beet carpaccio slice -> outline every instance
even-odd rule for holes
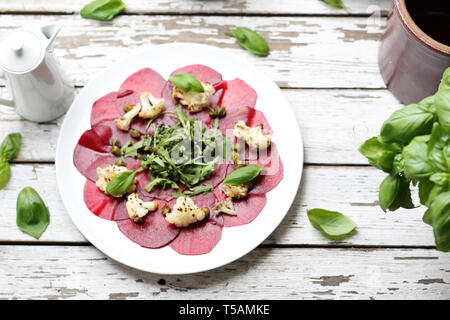
[[[238,216],[223,215],[215,216],[214,209],[216,202],[226,198],[220,187],[226,175],[234,170],[234,166],[224,161],[218,163],[210,177],[201,183],[211,183],[214,188],[213,192],[192,197],[198,207],[207,207],[211,210],[209,218],[185,228],[177,228],[167,222],[160,209],[167,202],[172,208],[176,201],[172,195],[176,190],[166,190],[156,187],[149,193],[145,191],[145,187],[150,181],[149,172],[139,172],[136,177],[137,192],[143,201],[157,200],[159,204],[158,210],[147,214],[140,223],[136,223],[130,219],[126,207],[127,197],[115,198],[105,194],[97,188],[95,182],[97,178],[97,167],[103,167],[114,164],[116,157],[111,154],[111,141],[117,137],[122,145],[131,140],[129,133],[119,130],[113,121],[125,114],[124,106],[140,103],[140,92],[148,91],[156,98],[165,98],[164,113],[149,126],[148,134],[153,134],[157,124],[163,123],[168,126],[177,123],[174,118],[175,102],[172,96],[173,84],[151,68],[144,68],[130,75],[121,85],[118,91],[108,93],[94,102],[91,112],[91,129],[84,132],[75,148],[73,156],[74,164],[81,174],[87,178],[84,189],[84,200],[88,209],[101,218],[117,222],[120,231],[132,241],[146,248],[160,248],[169,244],[178,254],[191,255],[207,254],[220,242],[223,228],[247,224],[254,220],[263,209],[267,200],[265,194],[277,186],[283,177],[283,166],[274,142],[267,152],[253,152],[245,146],[246,152],[244,159],[247,164],[256,164],[264,167],[262,174],[255,180],[247,198],[240,200],[233,199],[233,203]],[[253,88],[240,79],[224,81],[221,74],[207,66],[196,64],[177,69],[170,74],[190,73],[202,82],[208,82],[215,87],[216,92],[210,99],[210,107],[225,106],[227,115],[220,119],[219,128],[225,135],[232,137],[232,131],[236,122],[241,120],[251,127],[261,125],[264,134],[272,134],[272,130],[262,111],[255,109],[257,95]],[[194,117],[209,127],[214,123],[207,110],[197,113],[191,113],[183,108],[189,117]],[[148,120],[136,117],[131,123],[131,129],[137,129],[143,134]],[[140,168],[140,159],[127,158],[127,169],[134,170]],[[179,184],[181,191],[187,188],[183,185]]]

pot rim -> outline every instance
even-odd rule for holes
[[[420,42],[425,45],[429,48],[441,54],[445,55],[450,56],[450,46],[448,46],[435,40],[429,36],[419,28],[412,18],[406,6],[405,0],[394,0],[394,7],[397,11],[401,19],[400,19],[403,25],[410,34]]]

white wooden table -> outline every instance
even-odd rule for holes
[[[278,83],[295,110],[305,143],[305,169],[298,196],[283,223],[263,244],[242,259],[216,270],[188,276],[168,276],[145,273],[124,266],[107,257],[86,241],[72,223],[60,199],[56,185],[54,162],[56,142],[62,119],[49,123],[37,124],[22,120],[15,112],[6,107],[0,106],[0,138],[18,130],[23,136],[23,147],[12,165],[12,177],[6,188],[0,192],[0,298],[65,299],[112,299],[143,298],[156,299],[271,298],[297,299],[310,298],[333,299],[450,299],[450,255],[436,251],[431,228],[421,222],[424,207],[385,214],[378,206],[377,193],[383,174],[369,166],[357,150],[362,141],[377,134],[382,122],[401,105],[386,89],[378,72],[377,51],[390,0],[345,0],[351,11],[334,9],[317,0],[229,0],[217,1],[179,0],[127,0],[127,12],[108,23],[82,19],[77,12],[89,0],[0,0],[0,35],[14,28],[51,22],[60,23],[62,30],[56,41],[55,51],[78,91],[96,74],[112,62],[143,46],[178,41],[198,42],[222,47],[256,65]],[[16,198],[20,189],[27,185],[34,187],[44,198],[51,212],[51,225],[38,242],[22,232],[15,225]],[[305,209],[319,207],[341,211],[358,223],[358,234],[342,242],[330,242],[309,224]],[[223,31],[237,26],[247,26],[264,34],[272,50],[268,58],[255,57],[240,49],[233,39],[223,35]],[[382,17],[369,17],[378,7]],[[5,84],[0,82],[0,95],[6,94]]]

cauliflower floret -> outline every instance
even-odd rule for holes
[[[210,103],[210,97],[215,93],[215,89],[210,83],[206,82],[200,84],[202,84],[205,92],[186,92],[176,87],[173,88],[173,97],[179,99],[179,103],[187,107],[189,111],[193,113],[202,111],[204,108],[209,107]]]
[[[107,186],[110,181],[118,174],[125,171],[129,170],[123,166],[111,165],[104,168],[98,167],[97,170],[98,180],[96,181],[96,185],[101,191],[105,192]],[[134,181],[133,183],[127,191],[128,192],[134,192],[136,188],[136,185]],[[113,197],[120,197],[124,195],[125,194],[120,194],[116,195],[113,195]]]
[[[261,126],[253,127],[248,127],[243,120],[239,120],[235,125],[233,133],[237,138],[242,139],[248,144],[250,148],[258,150],[259,149],[266,149],[270,146],[272,135],[263,135]]]
[[[129,216],[135,222],[141,221],[144,216],[150,211],[155,211],[158,207],[158,203],[155,201],[150,201],[146,202],[140,199],[136,193],[133,193],[127,196],[126,208]]]
[[[222,184],[222,190],[227,197],[232,198],[241,199],[246,197],[248,193],[249,187],[249,185],[247,184],[237,186],[226,184]]]
[[[131,122],[135,116],[136,117],[138,115],[141,108],[141,104],[137,104],[129,111],[120,118],[114,120],[118,128],[124,131],[128,131],[130,127]]]
[[[194,201],[189,197],[179,197],[176,202],[171,212],[167,214],[165,218],[167,222],[173,224],[177,227],[186,227],[192,224],[205,219],[209,214],[209,209],[205,207],[206,208],[198,208]]]
[[[140,96],[141,106],[141,110],[139,113],[139,117],[146,119],[152,119],[158,116],[162,111],[164,103],[164,99],[158,99],[154,97],[151,93],[147,92],[141,92]]]
[[[215,214],[218,215],[221,213],[224,213],[230,215],[237,215],[231,198],[229,197],[225,198],[227,199],[221,201],[216,204],[215,209]]]

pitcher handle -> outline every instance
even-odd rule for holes
[[[8,99],[2,98],[0,96],[0,105],[6,105],[4,106],[14,107],[14,101],[12,99]],[[5,76],[2,70],[0,70],[0,77],[1,79],[5,79]]]

